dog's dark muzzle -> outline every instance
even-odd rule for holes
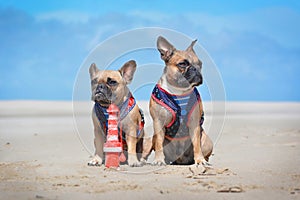
[[[99,84],[96,88],[95,93],[95,97],[97,101],[110,102],[110,101],[112,94],[111,90],[104,84]]]
[[[190,84],[194,84],[192,85],[197,86],[203,83],[203,78],[201,72],[196,67],[192,66],[190,67],[189,67],[187,71],[184,74],[184,76]]]

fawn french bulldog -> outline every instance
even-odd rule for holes
[[[123,65],[119,70],[99,70],[94,63],[90,66],[89,70],[91,82],[92,95],[92,99],[95,103],[92,112],[92,118],[94,126],[94,137],[95,154],[92,160],[87,164],[90,166],[99,166],[104,162],[103,147],[106,137],[108,113],[106,111],[110,104],[114,104],[118,106],[120,110],[118,127],[122,127],[122,133],[119,133],[119,139],[121,136],[123,140],[127,142],[123,144],[124,150],[128,153],[127,157],[128,157],[127,161],[129,166],[135,167],[143,165],[142,164],[137,157],[140,157],[143,150],[143,139],[144,133],[143,129],[144,123],[142,111],[139,108],[127,85],[132,81],[136,68],[136,63],[134,60],[130,60]]]
[[[209,157],[213,149],[213,143],[203,129],[202,126],[204,119],[204,115],[202,103],[200,95],[196,87],[203,83],[203,78],[201,73],[202,63],[197,56],[193,48],[196,40],[192,42],[190,46],[185,51],[178,50],[169,42],[164,38],[159,36],[157,40],[157,48],[160,53],[162,59],[165,63],[165,67],[161,77],[153,90],[149,105],[150,109],[150,113],[153,120],[154,135],[153,138],[153,147],[155,151],[155,158],[153,162],[154,165],[176,164],[200,164],[207,165]]]

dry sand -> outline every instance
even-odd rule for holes
[[[300,103],[226,103],[227,112],[224,126],[210,162],[214,168],[201,175],[193,166],[176,166],[156,167],[148,165],[141,168],[130,168],[124,164],[119,171],[113,170],[108,170],[103,167],[88,167],[87,163],[90,158],[90,152],[92,141],[88,141],[92,136],[89,109],[83,109],[74,116],[86,125],[79,128],[81,140],[80,142],[75,126],[72,113],[72,102],[44,102],[10,101],[8,102],[0,102],[0,199],[173,199],[290,199],[300,199]],[[211,108],[207,102],[206,110],[207,124],[213,124],[212,120],[218,120],[212,116]],[[85,147],[81,143],[89,143]],[[86,126],[86,131],[82,132]],[[147,106],[144,102],[143,106]]]

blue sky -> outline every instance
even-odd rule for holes
[[[69,0],[59,1],[47,1],[29,0],[25,1],[11,0],[0,0],[0,100],[30,99],[45,100],[71,100],[73,88],[77,73],[82,63],[92,49],[111,36],[130,29],[148,27],[159,27],[172,29],[183,33],[192,38],[198,38],[199,43],[206,49],[216,64],[222,77],[226,91],[226,98],[230,101],[300,101],[299,83],[300,67],[300,1],[213,1],[129,1],[98,1],[94,0],[80,1]]]

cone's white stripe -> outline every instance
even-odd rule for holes
[[[107,141],[118,141],[118,135],[107,135]]]

